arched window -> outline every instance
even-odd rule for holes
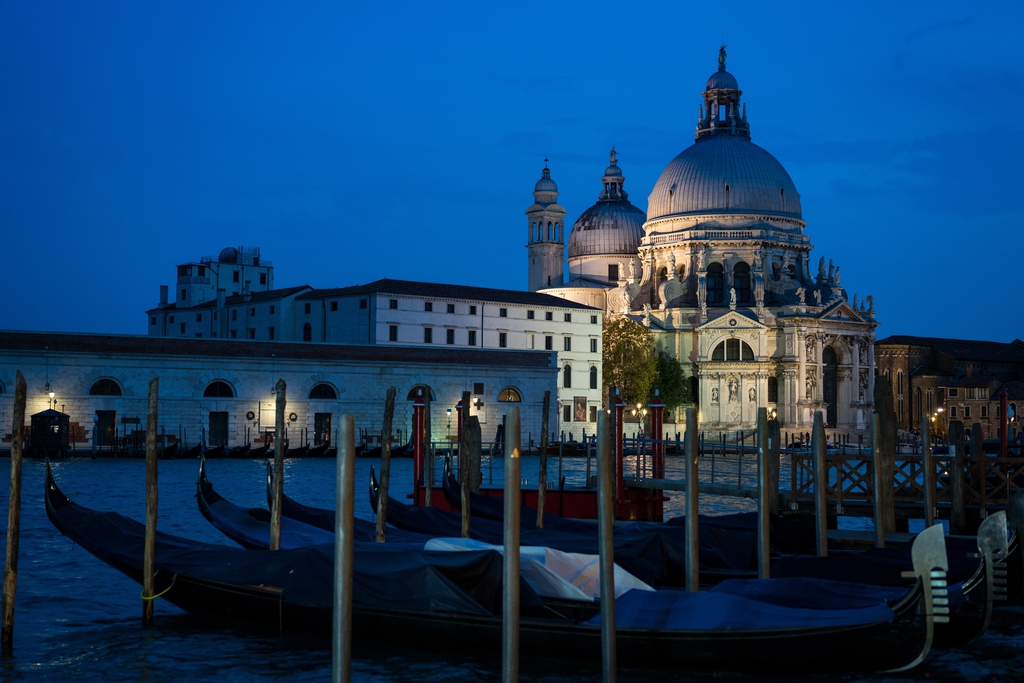
[[[567,364],[563,369],[563,388],[571,388],[572,385],[571,380],[571,366]]]
[[[737,339],[727,339],[716,346],[712,353],[712,361],[738,361],[751,362],[755,360],[754,353],[749,345]]]
[[[561,228],[559,223],[555,223],[555,233],[557,241],[562,241]]]
[[[589,371],[590,389],[598,389],[598,374],[596,366],[592,366]]]
[[[666,267],[662,267],[658,272],[658,285],[668,280],[668,271]]]
[[[769,377],[767,383],[767,399],[769,403],[778,403],[778,381],[776,377]]]
[[[423,390],[423,396],[426,397],[427,390],[429,390],[430,398],[431,401],[436,400],[436,397],[432,389],[422,384],[417,384],[411,388],[407,395],[407,400],[411,401],[415,400],[420,391]]]
[[[307,342],[312,341],[312,329],[311,324],[307,322],[303,327],[303,341]]]
[[[721,305],[724,301],[724,274],[722,265],[718,263],[713,263],[708,266],[707,273],[707,303],[710,305]]]
[[[517,389],[509,387],[501,391],[498,397],[498,402],[521,402],[521,396]]]
[[[553,227],[551,222],[548,222],[547,227],[547,240],[552,242],[553,238]]]
[[[734,276],[733,281],[738,304],[751,304],[751,285],[750,266],[744,262],[740,262],[735,265],[733,273]]]
[[[897,372],[897,395],[903,395],[904,392],[903,381],[904,374],[902,370]]]
[[[214,381],[207,386],[204,392],[204,397],[219,398],[233,398],[235,394],[232,388],[226,383],[222,381]]]
[[[333,400],[337,399],[337,393],[334,387],[329,384],[321,382],[313,386],[309,394],[309,399]]]
[[[89,395],[108,396],[122,396],[122,388],[113,380],[104,378],[96,381],[89,390]]]

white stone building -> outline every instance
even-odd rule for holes
[[[846,430],[866,429],[871,409],[875,371],[873,345],[875,326],[873,297],[849,300],[838,266],[822,257],[812,274],[810,242],[801,213],[800,196],[787,172],[773,156],[753,143],[737,80],[725,70],[725,48],[719,55],[719,66],[703,90],[695,142],[670,162],[650,193],[646,215],[629,203],[614,149],[598,202],[576,221],[569,236],[568,281],[539,291],[605,309],[608,315],[629,315],[654,331],[658,350],[679,360],[696,390],[701,428],[713,431],[754,427],[758,406],[776,411],[784,429],[810,429],[815,409],[825,411],[827,425]],[[532,248],[528,254],[531,286],[538,281]],[[554,185],[546,168],[544,179]]]
[[[357,429],[376,436],[380,432],[387,387],[394,386],[398,392],[393,426],[407,439],[411,428],[412,398],[426,385],[432,392],[432,435],[443,442],[449,432],[447,408],[456,404],[465,390],[479,398],[471,410],[482,422],[483,439],[491,441],[509,406],[520,405],[523,439],[539,440],[543,392],[554,392],[562,374],[553,352],[414,347],[159,338],[140,336],[15,332],[0,332],[0,419],[3,447],[9,447],[16,371],[22,371],[27,383],[27,416],[47,409],[52,404],[68,414],[78,437],[77,448],[91,449],[94,429],[100,445],[107,445],[113,437],[146,428],[148,384],[153,377],[160,377],[159,429],[174,439],[180,435],[190,447],[203,438],[208,446],[258,443],[263,432],[277,430],[273,388],[278,377],[287,382],[286,432],[292,447],[304,442],[323,442],[336,426],[338,414],[353,413]],[[455,435],[455,416],[449,431]]]

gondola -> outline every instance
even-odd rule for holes
[[[173,459],[178,449],[178,443],[174,443],[167,446],[158,453],[158,459]]]
[[[304,445],[293,449],[291,448],[286,448],[284,455],[285,458],[296,458],[305,457],[308,450],[308,445]]]
[[[202,455],[203,449],[202,444],[199,444],[183,451],[179,448],[173,457],[176,459],[192,459],[197,458]]]
[[[265,445],[259,447],[250,449],[249,456],[251,458],[261,458],[266,457],[273,452],[268,444],[263,444]]]
[[[311,448],[306,452],[306,457],[311,458],[321,458],[326,457],[326,453],[328,450],[329,444],[322,444],[322,445]]]
[[[224,457],[230,459],[245,459],[250,457],[251,445],[248,443],[241,446],[237,446],[232,448],[226,452]]]
[[[207,459],[216,459],[224,457],[226,450],[225,446],[221,445],[221,446],[214,447],[207,449],[203,453],[203,457]]]
[[[630,591],[616,600],[619,661],[647,667],[793,673],[894,670],[912,667],[924,659],[931,645],[934,607],[932,580],[940,582],[946,566],[941,534],[928,530],[915,541],[915,571],[920,579],[908,593],[890,603],[846,594],[838,601],[814,590],[815,583],[793,584],[781,592],[776,581],[757,582],[776,592],[759,596],[748,587],[740,594]],[[353,631],[355,638],[397,639],[420,647],[500,650],[502,627],[500,612],[502,559],[492,550],[458,552],[414,551],[382,544],[354,544]],[[332,546],[272,551],[232,549],[200,543],[157,532],[156,591],[186,611],[271,627],[279,633],[329,629],[333,591]],[[99,513],[77,505],[60,492],[47,469],[46,512],[58,530],[97,557],[141,583],[144,525],[114,513]],[[577,621],[550,609],[529,586],[521,581],[520,648],[531,655],[594,660],[600,653],[599,616]],[[811,601],[830,609],[779,606],[781,599]]]

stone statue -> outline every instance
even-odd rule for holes
[[[795,303],[798,305],[805,305],[805,290],[802,286],[797,288],[795,295]]]
[[[819,279],[826,279],[825,260],[823,256],[819,259],[818,270],[818,275]]]
[[[810,401],[813,400],[816,383],[814,376],[809,373],[806,378],[805,384],[806,396],[806,400]]]
[[[616,152],[615,148],[613,146],[610,152],[610,165],[614,165],[617,163]]]
[[[650,328],[651,324],[651,307],[649,303],[645,303],[643,306],[643,319],[645,327]]]
[[[858,297],[859,295],[855,293],[853,300],[853,304],[852,305],[854,310],[858,310]]]
[[[719,399],[719,391],[717,387],[713,387],[711,390],[711,402],[717,403]]]
[[[754,271],[761,271],[763,267],[763,259],[761,255],[760,250],[754,257]]]
[[[808,338],[806,344],[806,362],[815,362],[815,346],[813,338]]]
[[[734,403],[737,399],[737,395],[738,383],[735,379],[730,378],[728,382],[729,401]]]
[[[816,305],[820,307],[822,304],[822,294],[820,290],[815,290],[813,294],[816,302]]]
[[[865,396],[868,388],[868,378],[866,374],[862,374],[859,379],[859,401],[862,402],[865,400]]]
[[[719,70],[725,70],[726,60],[726,46],[722,45],[720,49],[718,60],[719,66]]]
[[[699,307],[703,308],[706,306],[707,286],[706,277],[700,276],[698,279],[698,303]]]
[[[748,391],[748,401],[751,402],[756,402],[756,392],[754,388],[750,388]]]
[[[668,264],[669,278],[672,278],[676,276],[676,260],[674,252],[670,252],[668,260]]]
[[[840,269],[837,265],[835,271],[834,280],[836,285],[839,285],[841,281]]]
[[[730,290],[730,301],[729,305],[731,309],[735,309],[737,304],[737,299],[736,292],[733,286]]]
[[[763,308],[764,304],[765,288],[764,279],[762,275],[759,273],[754,276],[754,285],[755,303],[758,308]]]
[[[828,268],[828,276],[826,276],[830,279],[833,278],[834,272],[834,267],[832,259],[829,259]]]
[[[868,358],[867,349],[866,345],[859,345],[859,364],[862,366],[866,366],[868,363]]]
[[[634,260],[630,258],[629,265],[629,279],[634,282],[636,278],[636,264]]]
[[[869,294],[866,299],[868,306],[868,313],[874,314],[875,310],[873,296]]]

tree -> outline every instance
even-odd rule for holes
[[[603,329],[603,383],[605,387],[619,387],[621,399],[627,404],[644,403],[648,401],[656,375],[656,361],[653,336],[648,329],[625,316],[610,316],[605,318]]]
[[[656,361],[656,378],[654,387],[660,391],[660,396],[666,407],[666,412],[670,412],[684,403],[693,403],[689,379],[685,376],[681,364],[676,360],[664,354],[659,354]]]

